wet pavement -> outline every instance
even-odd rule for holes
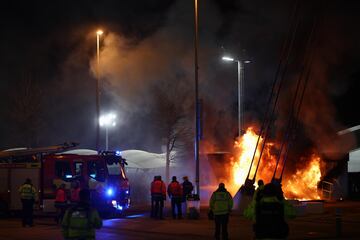
[[[201,213],[201,218],[197,220],[184,219],[178,220],[174,220],[169,216],[169,212],[166,213],[168,217],[164,220],[156,220],[149,218],[147,209],[143,207],[134,207],[121,218],[104,220],[104,225],[102,229],[97,231],[97,239],[105,239],[110,240],[114,239],[123,240],[158,239],[162,240],[169,239],[213,239],[214,223],[206,218],[206,208]],[[301,216],[293,220],[288,221],[290,229],[289,239],[360,239],[360,202],[338,202],[334,203],[326,203],[324,213]],[[0,219],[0,240],[16,239],[58,240],[62,239],[60,227],[54,223],[53,218],[43,217],[35,219],[35,226],[32,228],[22,228],[19,218]],[[230,239],[253,239],[252,226],[252,222],[246,219],[237,212],[233,212],[230,218],[229,229],[229,233]],[[341,222],[342,236],[337,238],[335,209],[341,209]]]

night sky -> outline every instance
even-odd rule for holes
[[[110,130],[110,147],[118,149],[139,149],[160,152],[162,137],[155,127],[154,114],[158,110],[153,100],[159,85],[169,92],[176,90],[186,93],[183,99],[170,99],[177,104],[192,105],[194,90],[194,47],[193,0],[84,1],[3,1],[0,10],[1,25],[0,88],[1,104],[0,149],[24,146],[29,147],[43,146],[70,141],[80,142],[82,148],[95,148],[95,85],[96,29],[101,28],[105,31],[101,43],[101,112],[115,111],[120,119],[117,127]],[[237,65],[221,61],[222,54],[229,54],[242,60],[252,60],[245,67],[244,105],[246,125],[260,124],[281,54],[281,49],[288,30],[295,2],[299,2],[299,24],[286,76],[286,83],[279,101],[280,108],[274,125],[275,129],[281,128],[295,81],[299,75],[308,37],[315,19],[317,23],[315,27],[312,71],[299,120],[301,127],[299,134],[311,144],[323,150],[337,131],[360,124],[360,115],[357,110],[360,75],[360,34],[358,30],[360,4],[355,1],[297,1],[279,0],[273,1],[199,0],[199,92],[204,104],[204,141],[210,142],[219,150],[226,150],[236,133],[237,103]],[[101,133],[103,143],[105,133],[102,129]],[[188,119],[192,121],[193,117],[189,112]]]

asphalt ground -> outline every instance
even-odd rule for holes
[[[200,219],[196,220],[185,219],[177,220],[172,220],[168,207],[165,211],[166,220],[155,220],[150,218],[148,212],[148,207],[142,206],[138,206],[131,209],[120,218],[108,219],[104,220],[104,227],[96,232],[97,239],[118,240],[162,239],[190,239],[194,240],[201,239],[213,239],[214,227],[214,222],[207,219],[207,208],[202,208]],[[360,239],[360,202],[351,202],[345,201],[343,202],[325,203],[324,212],[320,214],[315,214],[300,216],[295,219],[288,221],[290,232],[288,239]],[[14,239],[25,240],[35,239],[40,240],[53,240],[62,239],[60,226],[56,225],[52,217],[42,215],[36,218],[34,227],[30,228],[22,228],[21,221],[18,217],[13,217],[5,219],[0,219],[0,240]],[[229,235],[230,239],[253,239],[252,226],[252,222],[246,219],[238,212],[234,211],[230,216],[229,229]],[[340,225],[336,223],[336,209],[340,209],[341,214]],[[341,236],[336,236],[341,233]]]

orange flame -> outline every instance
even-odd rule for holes
[[[307,199],[321,199],[317,191],[317,185],[321,178],[320,163],[320,158],[314,154],[311,158],[311,160],[308,165],[300,169],[297,169],[295,174],[294,174],[289,177],[284,176],[284,181],[282,182],[284,194],[286,198]],[[258,138],[259,137],[252,128],[248,128],[245,134],[235,142],[235,158],[232,158],[231,169],[232,179],[230,183],[228,183],[229,189],[232,194],[235,194],[236,192],[246,180],[249,170]],[[272,150],[277,148],[277,144],[269,142],[271,143],[266,143],[262,156],[256,177],[256,179],[263,179],[265,183],[270,182],[273,176],[276,164],[277,156],[272,154]],[[261,149],[263,138],[260,138],[256,153],[254,162],[248,178],[252,179],[255,173],[256,165],[258,161]],[[278,165],[279,169],[281,169],[282,165]]]

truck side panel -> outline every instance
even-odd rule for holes
[[[8,193],[9,187],[9,183],[8,176],[9,178],[8,171],[9,171],[8,169],[0,168],[0,201],[2,201],[8,204],[10,199],[9,198],[9,191]]]
[[[18,192],[18,188],[23,184],[26,178],[30,178],[31,179],[33,184],[37,191],[39,191],[40,176],[40,172],[39,169],[35,168],[27,168],[29,169],[21,168],[15,168],[10,170],[10,184],[11,188],[10,199],[10,210],[18,210],[22,208],[20,197]]]

